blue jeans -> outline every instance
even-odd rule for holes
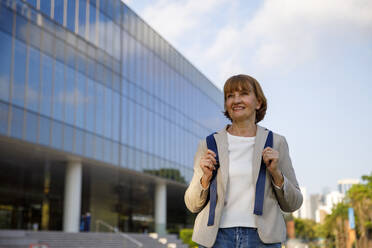
[[[219,228],[216,240],[212,248],[281,248],[281,243],[265,244],[261,241],[257,232],[257,228],[241,227],[234,227],[230,228]],[[206,248],[200,245],[199,248]]]

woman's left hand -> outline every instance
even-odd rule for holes
[[[267,168],[274,180],[274,183],[278,186],[280,187],[283,183],[284,179],[279,169],[278,170],[279,152],[275,150],[270,147],[266,147],[263,151],[262,156]]]

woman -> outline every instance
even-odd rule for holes
[[[194,213],[198,213],[195,222],[192,240],[202,247],[226,248],[233,247],[249,248],[264,247],[280,247],[286,236],[286,228],[282,212],[292,212],[300,208],[303,200],[302,196],[289,155],[288,146],[285,138],[256,124],[264,118],[267,107],[267,101],[257,80],[247,75],[236,75],[228,79],[224,86],[224,101],[225,115],[232,123],[213,135],[217,149],[217,154],[207,147],[207,140],[200,141],[194,160],[194,174],[191,182],[185,193],[185,202],[188,209]],[[273,143],[272,148],[268,145],[271,139]]]

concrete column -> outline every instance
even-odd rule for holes
[[[165,182],[157,182],[155,192],[155,231],[159,234],[166,234],[166,221],[167,205],[166,184]]]
[[[69,161],[66,167],[65,188],[64,200],[63,219],[63,232],[79,232],[79,226],[81,210],[81,206],[82,176],[82,166],[81,161]]]

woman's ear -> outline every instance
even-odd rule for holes
[[[260,99],[257,99],[257,103],[256,110],[259,110],[261,108],[262,102]]]

